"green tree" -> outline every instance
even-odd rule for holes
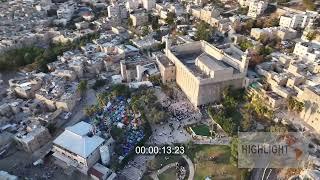
[[[253,43],[252,45],[251,41],[247,40],[243,40],[239,41],[239,42],[238,46],[239,45],[241,50],[243,51],[247,51],[245,50],[249,49],[253,47]]]
[[[107,83],[107,80],[101,79],[100,79],[96,80],[96,81],[92,88],[95,90],[97,90],[102,87]]]
[[[123,143],[125,138],[125,131],[123,129],[119,128],[116,126],[112,126],[110,133],[110,134],[115,141],[119,144]]]
[[[149,34],[149,30],[148,26],[143,26],[142,29],[142,34],[140,35],[145,36]]]
[[[264,27],[265,28],[270,27],[274,27],[279,26],[279,23],[280,19],[278,17],[274,16],[275,17],[267,18],[264,22],[263,28]]]
[[[131,18],[128,18],[128,27],[132,27],[133,26],[133,22]]]
[[[304,6],[309,10],[315,11],[316,9],[316,5],[314,0],[304,0],[302,1]]]
[[[297,100],[292,97],[289,97],[287,100],[287,106],[290,111],[294,111],[298,113],[300,113],[304,108],[304,103]]]
[[[249,19],[251,20],[246,21],[242,27],[242,31],[248,32],[252,31],[251,30],[255,25],[255,20]]]
[[[195,36],[197,40],[202,40],[209,41],[214,30],[213,29],[209,24],[203,21],[199,21],[201,22],[196,25],[197,32],[196,30],[196,34]]]
[[[108,99],[108,94],[106,93],[99,93],[97,96],[97,102],[99,109],[101,109],[106,106],[106,103]]]
[[[152,84],[156,86],[160,86],[162,84],[161,77],[162,76],[151,76],[150,78],[149,76],[149,81],[153,83]]]
[[[268,46],[261,46],[257,48],[257,50],[258,54],[263,56],[264,57],[270,55],[274,50],[272,47]]]
[[[219,124],[221,127],[227,134],[232,135],[236,134],[237,130],[237,124],[234,122],[232,118],[224,116],[226,115],[221,111],[215,112],[212,110],[208,108],[208,112],[213,122]]]
[[[173,25],[174,24],[174,20],[176,16],[175,13],[171,12],[168,12],[167,14],[167,18],[165,20],[168,25]]]
[[[130,105],[131,109],[136,113],[143,110],[143,108],[142,104],[143,104],[137,96],[133,96],[131,100]]]
[[[223,100],[222,105],[223,105],[225,109],[227,114],[230,114],[234,112],[235,111],[238,104],[235,98],[231,96],[227,95],[229,96],[226,96]]]
[[[251,127],[253,122],[253,118],[251,113],[247,111],[246,110],[243,114],[242,118],[243,116],[243,118],[241,122],[241,127],[243,131],[248,131]]]
[[[111,93],[113,97],[123,96],[128,97],[130,96],[130,91],[129,87],[123,84],[118,84],[111,87],[112,90]]]
[[[93,105],[91,106],[86,106],[84,109],[84,114],[89,117],[93,115],[98,111],[98,107]]]
[[[9,70],[14,69],[25,66],[27,71],[39,70],[43,72],[48,72],[47,65],[49,63],[57,60],[57,56],[62,55],[63,52],[73,49],[76,49],[90,41],[99,37],[99,33],[93,33],[82,37],[80,39],[73,42],[68,41],[67,43],[59,43],[55,44],[51,42],[48,43],[48,47],[44,49],[45,48],[40,48],[33,46],[24,47],[15,49],[12,49],[2,53],[0,53],[0,70]]]
[[[77,88],[78,92],[82,95],[84,95],[87,89],[87,81],[85,80],[81,80],[78,85]]]
[[[258,41],[265,45],[268,44],[268,43],[270,39],[268,35],[264,34],[262,34],[259,38],[258,40],[260,40]]]
[[[283,124],[277,124],[279,125],[274,125],[269,128],[269,131],[272,133],[284,133],[288,132],[288,128],[282,125]]]
[[[235,166],[237,166],[238,158],[238,149],[239,139],[234,137],[231,140],[230,146],[231,150],[230,153],[231,151],[230,162]]]
[[[159,29],[159,24],[158,20],[159,18],[160,17],[156,16],[150,14],[149,17],[149,22],[151,22],[151,26],[153,30],[155,30]]]
[[[252,97],[251,101],[247,104],[245,105],[247,109],[249,109],[257,115],[257,117],[262,118],[264,117],[267,118],[271,119],[273,117],[274,113],[272,110],[270,110],[264,102],[265,101],[258,96],[256,95]]]
[[[304,103],[302,102],[297,101],[296,104],[295,111],[299,113],[303,111],[302,110],[304,109]]]
[[[310,31],[312,32],[308,32],[308,34],[306,36],[309,41],[314,40],[316,37],[317,32],[315,31]]]
[[[160,43],[162,44],[159,44],[157,48],[160,50],[161,50],[165,49],[166,45],[165,43]]]
[[[250,7],[241,7],[238,9],[238,13],[242,15],[247,15],[249,8]]]

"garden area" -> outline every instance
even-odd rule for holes
[[[183,179],[187,179],[189,175],[189,169],[188,164],[184,158],[180,155],[170,155],[166,156],[162,155],[157,155],[152,161],[148,162],[147,170],[143,177],[143,179],[148,179],[152,177],[152,176],[156,176],[161,180],[166,180]]]
[[[236,165],[232,161],[230,157],[232,157],[231,153],[231,149],[229,146],[219,145],[214,146],[212,145],[195,145],[193,144],[188,146],[187,154],[193,162],[195,167],[195,173],[194,180],[202,180],[208,177],[212,179],[231,179],[235,180],[246,179],[247,175],[247,169],[238,169]]]
[[[157,170],[171,163],[174,163],[178,161],[183,159],[183,157],[179,155],[173,155],[167,156],[161,155],[157,155],[153,160],[149,162],[147,167],[149,171],[152,171]]]
[[[196,135],[205,136],[211,136],[210,130],[208,126],[204,124],[198,124],[200,125],[196,125],[190,128],[195,132]]]
[[[245,101],[245,92],[243,89],[237,90],[231,88],[227,88],[223,91],[222,95],[221,106],[217,107],[211,106],[209,106],[207,110],[209,115],[213,121],[220,125],[223,130],[229,135],[231,136],[236,134],[239,128],[243,129],[243,117],[239,110]]]
[[[172,167],[168,169],[162,173],[158,176],[159,180],[173,180],[177,179],[176,173],[176,169],[173,167]]]
[[[185,127],[187,131],[188,132],[192,135],[202,136],[209,137],[214,137],[215,135],[215,129],[212,128],[214,127],[209,127],[209,126],[205,124],[201,124],[195,123],[197,124],[192,124]]]

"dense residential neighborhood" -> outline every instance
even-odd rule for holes
[[[0,180],[35,179],[49,179],[148,180],[211,180],[220,179],[251,180],[266,179],[320,180],[320,1],[313,0],[113,0],[0,0]],[[286,148],[285,154],[273,156],[275,143],[277,147]],[[254,150],[247,148],[250,144],[260,147]],[[287,148],[292,149],[294,162]],[[267,147],[272,150],[268,153],[262,147]]]

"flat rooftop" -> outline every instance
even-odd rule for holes
[[[229,67],[232,67],[228,65],[227,64],[220,60],[218,60],[209,55],[205,53],[204,53],[202,54],[198,57],[199,61],[200,61],[210,69],[214,71],[223,70]]]
[[[161,64],[166,67],[173,66],[174,64],[165,56],[160,56],[158,59]]]
[[[199,77],[203,79],[209,78],[209,76],[204,72],[195,64],[195,60],[199,57],[200,61],[201,61],[205,64],[211,69],[215,71],[220,70],[222,70],[231,67],[234,69],[234,72],[239,72],[231,66],[223,61],[219,60],[218,60],[210,55],[200,50],[199,51],[191,53],[181,53],[181,51],[178,55],[176,52],[176,57],[197,77]]]
[[[86,158],[100,146],[104,141],[104,139],[100,137],[95,135],[89,136],[88,135],[92,129],[93,128],[91,124],[82,121],[70,127],[67,127],[63,133],[56,138],[53,142],[56,146],[61,147],[65,149],[82,157]]]
[[[317,85],[309,88],[315,93],[320,96],[320,85]]]

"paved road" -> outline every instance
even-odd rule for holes
[[[138,180],[142,178],[142,176],[146,170],[147,168],[147,162],[153,159],[156,156],[140,155],[136,155],[133,160],[128,163],[119,173],[120,174],[126,177],[127,180]]]
[[[151,177],[155,180],[159,180],[158,176],[170,168],[177,166],[176,165],[176,163],[171,163],[163,167],[155,172],[151,174]]]
[[[176,163],[171,163],[163,167],[155,172],[151,174],[151,176],[154,180],[158,180],[159,178],[157,177],[168,169],[176,166]],[[193,180],[195,171],[194,168],[194,166],[192,162],[189,157],[185,156],[187,155],[182,155],[184,159],[185,159],[188,164],[189,170],[189,175],[188,180]]]
[[[227,137],[225,138],[219,138],[204,140],[191,140],[196,144],[202,144],[217,145],[230,145],[230,139],[232,138]]]
[[[192,162],[189,157],[188,157],[185,155],[183,155],[183,158],[187,161],[189,169],[189,175],[188,180],[193,180],[195,172],[194,166]]]
[[[65,124],[64,123],[64,127],[72,126],[73,125],[80,121],[84,116],[84,114],[83,109],[87,106],[93,105],[96,104],[97,100],[96,99],[96,92],[92,89],[88,89],[90,90],[87,90],[85,98],[83,98],[73,110],[73,113],[69,121]]]
[[[70,119],[66,122],[65,122],[61,125],[62,127],[53,135],[52,140],[53,140],[63,132],[65,127],[71,126],[75,124],[81,120],[84,117],[83,108],[88,105],[92,105],[96,103],[96,97],[95,92],[93,89],[89,89],[86,93],[86,95],[83,99],[82,101],[78,102],[78,103],[72,111],[72,115]],[[48,143],[44,145],[39,149],[32,154],[32,161],[35,161],[41,158],[42,158],[51,150],[52,146],[52,141],[49,141]]]

